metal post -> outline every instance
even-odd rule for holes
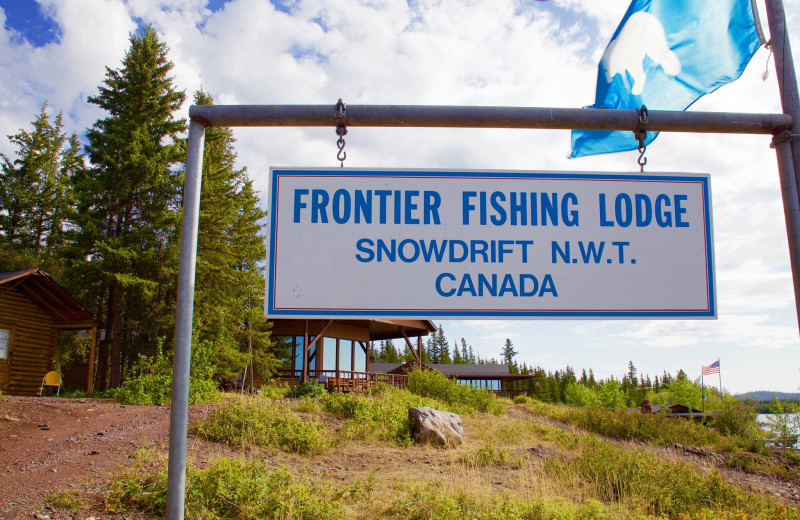
[[[634,132],[639,124],[639,112],[635,110],[617,110],[582,108],[431,106],[388,105],[347,105],[347,126],[377,127],[480,128],[622,130]],[[207,126],[224,126],[228,127],[251,126],[275,127],[280,126],[327,126],[336,127],[335,105],[256,105],[244,106],[222,105],[193,105],[189,112],[191,118],[200,120]],[[783,114],[693,112],[648,110],[648,130],[703,133],[774,134],[791,126],[791,118]]]
[[[790,44],[786,27],[785,13],[782,0],[766,0],[767,15],[770,31],[770,35],[783,112],[792,116],[791,132],[782,140],[779,134],[773,141],[777,154],[786,223],[798,321],[800,324],[800,212],[798,208],[798,198],[797,187],[800,183],[800,140],[792,137],[800,134],[800,100]]]
[[[200,198],[205,130],[204,126],[200,121],[190,120],[183,200],[183,216],[178,283],[175,341],[173,364],[172,394],[170,418],[167,503],[167,520],[183,520],[184,514],[186,471],[186,447],[188,424],[188,406],[190,371],[193,309]]]
[[[773,145],[776,151],[777,160],[788,240],[790,260],[792,271],[797,317],[800,324],[800,277],[797,272],[800,267],[800,204],[798,197],[794,159],[789,140],[783,140],[775,139]]]

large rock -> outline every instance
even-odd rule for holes
[[[427,443],[441,447],[461,445],[464,433],[461,419],[459,415],[453,413],[441,411],[428,407],[411,407],[409,411],[409,420],[411,436],[414,441],[420,443]]]

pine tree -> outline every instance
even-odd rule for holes
[[[634,365],[632,361],[629,361],[628,366],[627,380],[628,380],[631,386],[635,387],[638,385],[637,376],[638,371]]]
[[[504,363],[510,365],[513,359],[517,352],[514,348],[510,338],[506,338],[504,346],[502,347],[501,354],[504,360]]]
[[[211,127],[206,130],[199,222],[194,320],[195,334],[199,342],[208,341],[213,347],[209,360],[214,368],[214,377],[221,379],[233,379],[249,361],[249,347],[252,343],[258,376],[268,377],[276,366],[276,361],[286,353],[276,351],[270,352],[266,321],[259,301],[265,283],[258,264],[264,255],[264,239],[259,234],[261,228],[260,221],[267,215],[258,205],[259,200],[244,169],[235,169],[234,138],[231,129]],[[213,105],[213,97],[201,91],[194,94],[195,105]]]
[[[112,388],[121,384],[125,359],[132,363],[137,353],[154,354],[161,343],[171,343],[174,326],[175,284],[177,265],[181,174],[178,167],[185,154],[179,135],[185,128],[185,119],[175,119],[173,114],[181,107],[186,94],[175,89],[170,73],[173,65],[167,58],[167,48],[149,26],[130,37],[130,46],[119,69],[106,68],[106,76],[97,96],[88,97],[88,102],[106,111],[106,117],[97,121],[87,133],[87,152],[92,167],[74,176],[80,231],[76,248],[76,277],[84,281],[106,334],[100,345],[98,371],[98,389],[105,389],[108,371]]]
[[[436,355],[435,350],[436,347],[435,342],[435,331],[427,340],[424,348],[423,349],[421,359],[422,363],[435,363],[434,359]],[[410,358],[413,359],[413,356]]]
[[[468,350],[467,343],[465,339],[461,337],[461,357],[462,361],[460,362],[467,364],[472,362],[470,354]]]
[[[403,361],[398,351],[394,345],[392,340],[390,339],[385,342],[385,353],[383,362],[390,363],[397,363]]]
[[[450,353],[450,345],[448,341],[442,336],[442,342],[440,346],[440,356],[439,363],[446,364],[452,364],[452,359]]]
[[[63,130],[63,118],[60,112],[52,122],[45,102],[33,123],[32,132],[20,129],[19,133],[8,136],[10,143],[16,146],[15,160],[0,153],[0,228],[0,270],[42,267],[54,276],[60,277],[60,264],[55,257],[62,255],[69,219],[74,211],[70,178],[84,167],[80,144],[75,133],[68,137]]]
[[[463,364],[463,359],[461,353],[461,351],[458,346],[458,342],[454,342],[453,347],[453,353],[451,361],[454,364]]]

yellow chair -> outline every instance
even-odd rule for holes
[[[40,388],[40,392],[39,396],[41,396],[45,386],[57,387],[57,397],[59,396],[62,379],[60,373],[56,371],[51,371],[46,373],[42,380],[42,384]]]

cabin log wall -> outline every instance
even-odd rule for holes
[[[32,302],[16,288],[0,289],[0,324],[13,325],[8,357],[8,376],[2,391],[15,394],[32,395],[38,394],[42,379],[46,372],[53,369],[55,359],[57,336],[58,332],[54,322],[42,309]]]

